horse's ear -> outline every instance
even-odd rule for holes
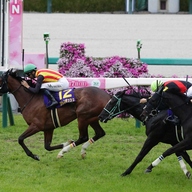
[[[8,72],[10,75],[14,75],[16,73],[17,69],[13,68],[12,68],[8,70]]]
[[[16,77],[24,76],[24,74],[23,70],[14,68],[11,69],[11,74],[15,76]]]

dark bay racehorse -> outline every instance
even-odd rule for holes
[[[162,87],[158,92],[154,94],[147,104],[142,114],[145,117],[149,115],[152,110],[156,109],[160,102],[162,101],[170,107],[175,115],[179,117],[183,130],[182,134],[184,139],[180,142],[168,149],[153,162],[152,163],[149,167],[151,169],[156,166],[166,157],[174,153],[178,153],[178,152],[192,149],[192,103],[187,103],[188,100],[185,94],[174,94],[168,91],[163,91]]]
[[[176,126],[172,123],[168,122],[165,122],[165,120],[168,115],[166,110],[162,110],[156,117],[152,117],[146,121],[146,132],[147,138],[141,150],[136,158],[132,164],[122,175],[123,176],[130,174],[139,162],[147,155],[150,150],[160,142],[170,144],[173,146],[179,143],[180,140],[183,140],[179,137],[179,133],[181,126]],[[109,120],[122,113],[123,112],[127,112],[132,115],[137,119],[142,120],[140,116],[143,110],[145,104],[141,104],[140,101],[141,96],[137,93],[128,95],[123,92],[119,92],[111,98],[111,99],[107,104],[99,116],[99,118],[101,121],[106,123]],[[180,165],[183,170],[185,175],[190,179],[191,173],[186,169],[182,156],[192,169],[192,163],[189,156],[185,150],[180,150],[176,152]],[[145,172],[152,172],[152,167],[148,167]]]
[[[95,87],[78,88],[74,90],[76,102],[66,104],[62,107],[57,109],[57,116],[60,122],[61,127],[67,124],[76,119],[77,119],[78,123],[79,137],[76,141],[68,141],[59,145],[51,146],[53,134],[55,128],[51,114],[51,110],[46,108],[44,103],[42,93],[36,94],[31,93],[24,88],[20,83],[22,79],[17,73],[18,72],[11,69],[6,72],[0,77],[0,93],[5,93],[9,92],[14,95],[21,109],[23,117],[29,126],[24,133],[19,136],[18,141],[21,146],[24,150],[27,155],[36,160],[39,160],[39,157],[31,152],[25,144],[24,140],[40,131],[44,131],[44,145],[45,149],[49,151],[59,149],[63,149],[59,152],[58,157],[62,157],[64,153],[68,151],[72,148],[81,144],[84,143],[82,147],[81,154],[83,158],[85,156],[87,147],[92,143],[96,141],[105,135],[105,132],[100,125],[99,122],[98,116],[108,101],[109,101],[110,97],[105,91]],[[89,139],[88,134],[88,127],[90,125],[94,129],[95,133],[94,137]]]

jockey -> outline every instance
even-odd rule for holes
[[[21,84],[32,92],[35,93],[37,93],[42,89],[45,95],[49,98],[51,102],[49,106],[47,107],[48,109],[53,107],[57,105],[58,103],[55,99],[50,92],[51,91],[59,91],[65,89],[69,87],[69,83],[65,77],[61,74],[60,73],[50,69],[41,69],[37,70],[37,67],[33,64],[27,64],[24,68],[24,74],[26,74],[29,78],[34,79],[36,79],[36,83],[35,87],[30,87],[26,81],[24,79],[21,83]]]
[[[156,80],[152,82],[151,85],[151,89],[153,92],[157,92],[159,89],[163,84],[163,82],[159,80]]]
[[[151,86],[151,90],[154,92],[157,92],[159,89],[163,84],[163,82],[159,80],[156,80],[152,82],[150,88]],[[145,103],[151,98],[145,99],[147,98],[142,98],[140,101],[140,103]]]
[[[173,80],[167,81],[163,83],[162,81],[156,80],[151,83],[151,89],[153,92],[157,92],[160,88],[160,87],[164,87],[163,90],[164,91],[173,92],[171,93],[180,94],[185,94],[189,99],[190,97],[191,101],[192,103],[192,98],[191,100],[192,94],[192,85],[191,83],[187,81],[177,80]],[[145,99],[141,99],[140,103],[145,103],[148,101]]]
[[[187,102],[192,102],[192,85],[191,83],[187,81],[177,80],[173,80],[167,81],[163,83],[164,82],[156,80],[151,83],[151,89],[153,92],[157,92],[162,86],[163,90],[164,91],[171,92],[177,94],[185,94],[187,97]],[[174,115],[171,110],[170,110],[168,106],[167,106],[162,102],[161,102],[158,108],[158,110],[164,110],[169,109],[168,111],[169,115],[168,116],[165,120],[171,122],[175,123],[175,124],[179,123],[179,121],[178,117],[174,116]],[[142,98],[140,101],[140,103],[146,103],[150,98],[148,99]]]

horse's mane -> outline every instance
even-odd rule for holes
[[[30,79],[20,75],[23,75],[23,71],[22,70],[11,68],[13,69],[9,69],[6,73],[8,75],[9,75],[15,79],[20,82],[24,80],[28,82],[27,83],[30,85],[28,86],[34,87],[35,85],[35,83]]]
[[[121,96],[125,95],[126,97],[126,95],[129,96],[137,98],[148,98],[152,95],[151,94],[149,91],[137,90],[137,91],[133,89],[125,89],[127,90],[117,92],[115,95],[120,96]]]
[[[12,69],[14,68],[11,69],[6,72],[8,72],[8,76],[9,75],[20,82],[26,78],[20,76],[19,74],[19,70],[17,69]]]

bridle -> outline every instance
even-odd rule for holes
[[[122,98],[120,98],[115,95],[113,96],[116,100],[117,98],[117,101],[115,105],[113,106],[111,110],[109,110],[105,108],[102,110],[104,110],[109,114],[107,118],[110,119],[111,119],[120,114],[126,112],[128,112],[132,109],[138,106],[139,105],[141,104],[139,103],[138,103],[134,105],[123,110],[121,110],[121,106],[120,108]],[[115,113],[116,110],[119,111]]]

